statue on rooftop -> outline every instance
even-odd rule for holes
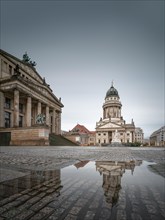
[[[33,67],[37,65],[35,61],[31,61],[31,59],[28,55],[26,51],[25,54],[24,53],[22,61],[29,64]]]
[[[25,54],[23,56],[23,60],[21,60],[27,63],[31,62],[30,61],[30,59],[26,51]]]

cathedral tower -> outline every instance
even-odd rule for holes
[[[110,118],[121,118],[121,109],[122,105],[120,101],[120,98],[118,92],[114,87],[112,81],[112,84],[109,90],[107,91],[104,104],[103,105],[103,119]]]
[[[108,145],[116,141],[117,139],[117,143],[134,143],[135,139],[134,137],[135,135],[135,126],[133,121],[132,119],[131,123],[126,124],[126,123],[121,114],[121,110],[122,106],[119,95],[117,89],[114,88],[113,81],[111,85],[111,86],[107,92],[106,93],[105,99],[102,108],[103,106],[103,119],[102,116],[98,122],[96,122],[96,144],[99,145]]]

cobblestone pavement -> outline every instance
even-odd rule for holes
[[[112,207],[107,206],[107,204],[104,200],[104,196],[101,188],[102,180],[90,180],[85,181],[79,177],[73,179],[72,176],[66,178],[62,177],[62,185],[60,179],[61,173],[60,169],[77,162],[86,160],[95,161],[120,161],[143,160],[152,162],[149,168],[153,173],[154,177],[159,174],[160,182],[164,181],[165,173],[165,148],[145,148],[111,147],[24,147],[0,147],[0,162],[1,166],[0,171],[0,220],[7,219],[16,219],[23,220],[30,219],[34,220],[53,219],[63,219],[67,220],[72,219],[119,219],[146,220],[144,219],[160,220],[165,218],[165,199],[160,188],[156,186],[153,192],[152,187],[140,186],[137,189],[133,183],[128,189],[128,185],[123,185],[118,198],[118,205],[115,212],[115,217],[113,216]],[[126,215],[126,205],[128,211],[131,206],[133,211]],[[140,211],[140,206],[143,200],[143,207]],[[142,213],[144,217],[142,219]]]

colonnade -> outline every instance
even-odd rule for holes
[[[21,114],[20,109],[20,91],[17,89],[14,90],[13,99],[13,104],[11,109],[8,110],[12,113],[11,121],[12,119],[11,127],[19,127],[19,120],[20,120],[19,116],[23,115],[23,127],[30,127],[35,125],[36,123],[36,119],[37,115],[42,114],[46,115],[45,116],[45,124],[50,127],[50,132],[52,133],[61,134],[61,112],[54,107],[53,107],[45,103],[43,103],[39,100],[34,99],[32,96],[28,95],[24,95],[24,112]],[[4,105],[5,101],[5,97],[3,92],[0,92],[0,112],[0,116],[4,116],[4,112],[5,110]],[[4,127],[4,118],[1,117],[0,123],[0,127]]]
[[[103,118],[110,118],[108,117],[115,118],[120,118],[121,116],[121,108],[119,107],[105,107],[103,110]]]

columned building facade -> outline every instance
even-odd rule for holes
[[[53,93],[49,85],[45,82],[45,78],[43,78],[39,75],[34,67],[31,63],[19,59],[9,54],[4,51],[0,50],[0,134],[1,140],[6,138],[10,145],[48,145],[49,140],[48,139],[49,133],[61,134],[61,114],[63,105],[60,98],[59,100]]]
[[[114,87],[112,82],[112,84],[110,88],[107,92],[105,97],[105,101],[103,104],[103,118],[101,117],[99,122],[96,122],[96,145],[106,145],[111,144],[116,134],[117,133],[122,144],[123,143],[134,143],[135,141],[135,126],[133,120],[133,118],[130,124],[126,124],[126,123],[121,114],[121,110],[122,106],[118,92]]]
[[[150,137],[150,146],[163,146],[164,148],[165,144],[165,126],[162,126],[162,127],[152,133]]]

